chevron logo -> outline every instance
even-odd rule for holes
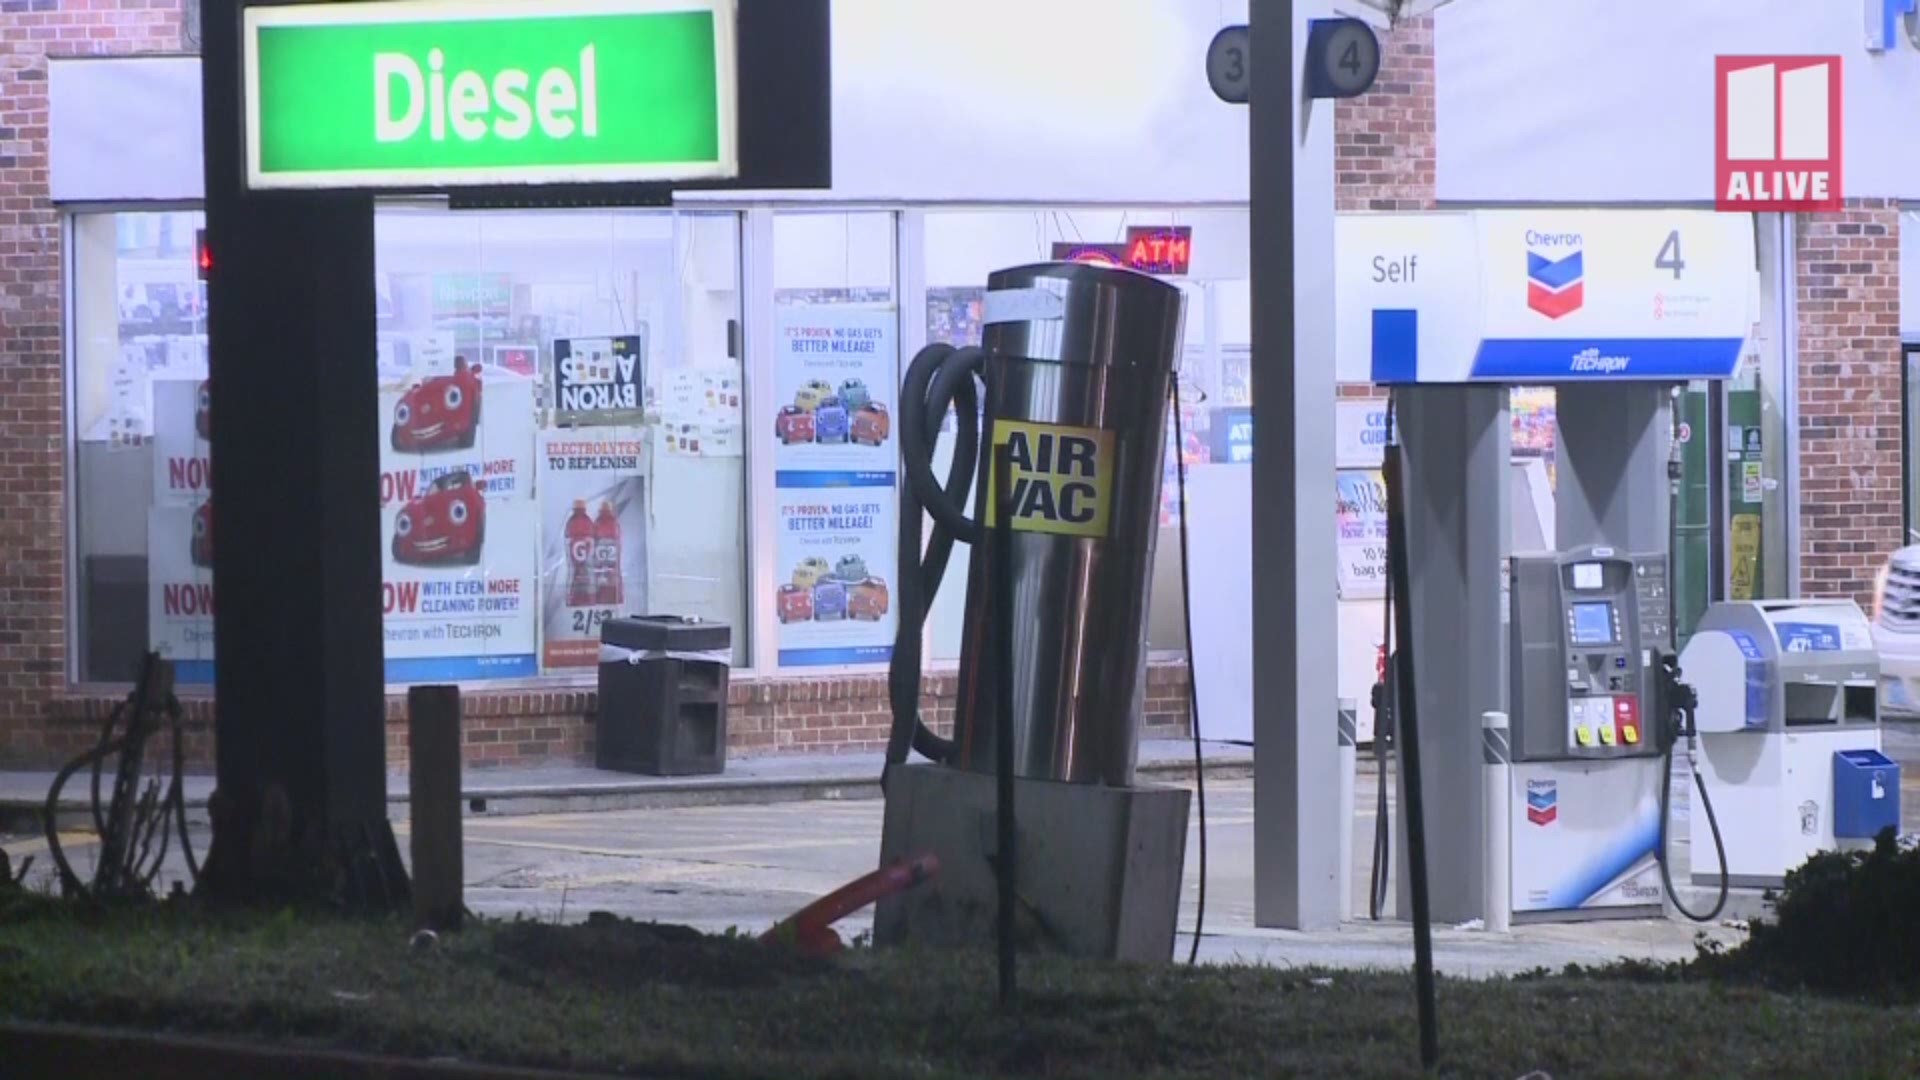
[[[1527,252],[1528,268],[1528,307],[1546,317],[1557,320],[1580,309],[1584,301],[1583,253],[1578,248],[1556,259],[1531,251]]]
[[[1529,822],[1537,826],[1547,826],[1557,820],[1557,781],[1541,781],[1529,780],[1526,785],[1527,813]]]

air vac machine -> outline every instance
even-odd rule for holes
[[[933,881],[881,900],[874,919],[877,944],[982,945],[995,941],[1002,881],[1013,880],[1018,937],[1024,946],[1084,956],[1165,961],[1174,943],[1189,815],[1188,791],[1135,783],[1137,737],[1145,700],[1147,599],[1157,529],[1168,404],[1183,342],[1184,299],[1178,288],[1131,270],[1049,262],[998,271],[987,280],[980,347],[928,346],[908,366],[898,418],[904,476],[899,533],[898,629],[889,676],[893,725],[887,757],[882,866],[933,854],[941,869]],[[969,564],[958,688],[950,738],[938,734],[921,713],[922,628],[957,543],[967,544]],[[935,441],[951,415],[954,451],[944,482],[935,475]],[[998,814],[1009,795],[1018,813]]]

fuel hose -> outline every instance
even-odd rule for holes
[[[934,732],[919,715],[924,624],[945,574],[956,540],[972,544],[982,539],[982,527],[965,513],[978,462],[982,422],[980,387],[985,355],[981,349],[936,344],[925,347],[912,359],[903,381],[898,434],[905,481],[900,495],[898,619],[888,676],[892,722],[886,757],[887,767],[903,764],[911,751],[938,763],[951,759],[953,743]],[[955,414],[955,446],[944,486],[933,472],[934,446],[948,412]],[[932,517],[932,531],[923,544],[923,515]]]

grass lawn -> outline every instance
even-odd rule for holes
[[[993,1002],[994,970],[988,958],[854,950],[838,961],[814,963],[749,942],[620,922],[562,928],[536,923],[484,923],[429,949],[413,950],[401,925],[351,923],[276,915],[215,917],[161,909],[84,919],[37,901],[0,910],[0,1017],[82,1023],[511,1064],[590,1068],[657,1076],[850,1077],[1034,1076],[1383,1077],[1419,1075],[1410,977],[1247,968],[1128,967],[1030,958],[1023,965],[1020,1007],[1003,1015]],[[1911,1076],[1920,1074],[1920,1013],[1899,1009],[1685,981],[1581,975],[1440,984],[1444,1075],[1513,1078],[1539,1068],[1555,1076]]]

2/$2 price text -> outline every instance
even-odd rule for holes
[[[579,53],[576,70],[552,67],[535,78],[528,71],[515,68],[502,69],[488,79],[476,70],[461,70],[448,74],[442,49],[429,49],[424,70],[417,59],[402,53],[381,52],[373,55],[374,101],[374,135],[379,143],[396,143],[415,138],[424,127],[431,142],[443,142],[451,135],[469,143],[491,136],[508,142],[524,139],[537,128],[549,140],[592,139],[598,136],[597,84],[595,46],[587,45]]]

